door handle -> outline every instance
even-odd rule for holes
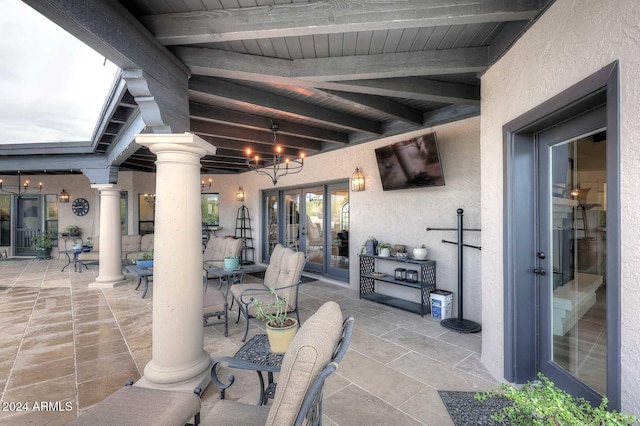
[[[536,274],[541,275],[546,275],[546,270],[543,268],[536,268],[532,271]]]

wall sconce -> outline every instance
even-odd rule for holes
[[[239,188],[236,194],[236,200],[244,202],[245,196],[245,195],[243,191],[242,187],[239,187]]]
[[[212,179],[210,178],[206,184],[204,179],[201,182],[201,192],[202,192],[206,191],[211,188],[212,184]]]
[[[360,171],[357,167],[355,171],[351,177],[351,187],[352,191],[363,191],[365,188],[365,184],[364,177]]]
[[[61,193],[60,193],[58,198],[60,203],[69,203],[70,199],[70,196],[68,192],[64,189],[62,189]]]

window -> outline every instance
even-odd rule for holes
[[[52,231],[58,233],[58,194],[46,194],[45,197],[45,227],[44,227],[46,231]]]
[[[11,197],[10,195],[0,195],[0,246],[8,246],[12,243],[10,241],[11,227],[11,217],[10,213]]]
[[[211,226],[219,226],[219,193],[207,193],[201,195],[202,223]]]

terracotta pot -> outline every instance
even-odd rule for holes
[[[292,325],[284,327],[273,327],[267,324],[266,323],[267,334],[271,352],[279,354],[285,353],[296,334],[298,330],[298,321],[292,318],[287,318],[293,321]]]

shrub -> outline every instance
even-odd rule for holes
[[[486,399],[501,396],[512,402],[500,411],[492,415],[492,419],[498,422],[508,421],[515,425],[547,425],[551,426],[566,425],[581,425],[585,426],[608,425],[624,426],[636,424],[637,420],[635,416],[607,410],[608,401],[605,396],[598,407],[594,407],[587,401],[582,398],[575,397],[556,387],[553,382],[541,373],[538,374],[539,381],[526,383],[519,389],[507,384],[501,384],[501,391],[477,393],[475,397],[481,401]]]

